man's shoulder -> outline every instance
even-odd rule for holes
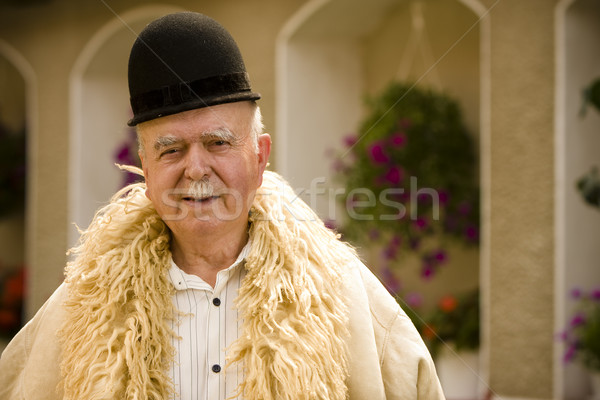
[[[399,317],[406,316],[395,299],[385,287],[381,281],[372,270],[367,267],[360,259],[357,258],[349,263],[344,273],[344,283],[349,301],[354,302],[358,301],[367,303],[372,316],[382,327],[389,327]]]
[[[24,337],[25,350],[28,353],[41,344],[45,346],[58,345],[57,335],[59,330],[64,322],[66,313],[64,306],[68,297],[68,286],[63,282],[53,293],[36,313],[32,319],[26,324],[21,333]]]
[[[4,351],[0,359],[0,398],[12,396],[7,398],[39,398],[56,399],[63,398],[54,391],[59,381],[60,346],[57,334],[64,321],[64,304],[68,294],[66,284],[61,284],[20,332],[13,338]]]

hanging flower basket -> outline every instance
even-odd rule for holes
[[[334,165],[337,176],[345,187],[347,196],[345,207],[349,214],[339,229],[347,239],[356,243],[377,243],[383,248],[382,257],[385,262],[394,262],[405,251],[417,253],[422,261],[421,275],[429,279],[447,259],[446,242],[453,239],[465,244],[476,245],[479,240],[479,196],[477,162],[474,150],[474,141],[464,125],[458,104],[447,95],[393,81],[380,95],[368,100],[369,115],[362,121],[358,133],[345,137],[344,148],[337,153]]]

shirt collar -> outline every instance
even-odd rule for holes
[[[171,257],[171,265],[168,274],[170,280],[176,290],[198,289],[214,290],[211,286],[198,276],[186,273],[178,267]],[[227,268],[218,272],[217,277],[217,283],[222,275],[229,274],[235,270],[242,267],[244,261],[251,249],[251,238],[243,248],[234,262]]]

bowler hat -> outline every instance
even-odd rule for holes
[[[238,46],[226,29],[213,19],[202,14],[191,12],[183,12],[166,15],[152,22],[142,31],[132,47],[129,60],[128,75],[131,107],[134,115],[127,125],[134,126],[142,122],[184,111],[226,103],[260,99],[260,94],[252,92],[247,72]]]

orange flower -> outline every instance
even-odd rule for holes
[[[25,272],[23,268],[19,269],[21,270],[16,271],[10,276],[7,279],[5,283],[4,292],[2,297],[0,300],[5,306],[9,307],[13,307],[19,304],[22,300],[24,296],[25,278]]]
[[[0,329],[13,329],[18,322],[17,316],[13,313],[8,310],[4,310],[0,309]]]
[[[455,297],[451,296],[452,295],[448,295],[443,297],[442,297],[439,303],[439,306],[441,310],[447,313],[449,313],[453,311],[457,307],[458,303]]]
[[[425,339],[430,340],[434,339],[437,336],[433,326],[431,325],[427,325],[426,323],[423,328],[423,335]]]

